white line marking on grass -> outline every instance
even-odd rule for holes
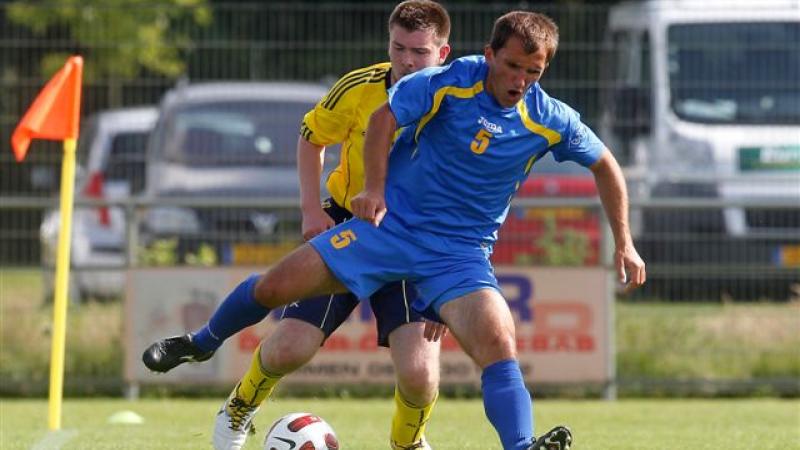
[[[79,434],[77,430],[60,430],[58,431],[50,431],[38,442],[32,447],[32,450],[58,450],[65,444]]]

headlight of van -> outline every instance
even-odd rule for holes
[[[657,167],[664,172],[662,174],[668,176],[672,174],[698,174],[703,173],[714,174],[718,171],[714,160],[713,149],[709,142],[688,138],[671,132],[669,139],[661,149],[657,152],[659,163]]]

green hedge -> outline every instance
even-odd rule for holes
[[[800,303],[700,304],[630,303],[618,302],[616,319],[617,366],[621,395],[800,395]],[[0,269],[0,396],[45,395],[49,376],[51,305],[41,303],[41,277],[37,271]],[[65,391],[68,395],[121,394],[123,389],[122,308],[119,302],[103,303],[92,302],[82,305],[71,305],[68,315]],[[555,391],[575,395],[597,395],[597,388],[566,388]],[[351,395],[353,388],[328,388],[314,393],[320,395]],[[476,395],[476,391],[455,387],[442,390],[455,396]],[[174,390],[153,387],[149,393],[168,395]],[[192,391],[183,390],[175,393],[191,396]],[[296,394],[309,394],[304,390],[295,390]],[[216,392],[203,389],[201,393]]]

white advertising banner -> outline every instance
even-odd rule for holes
[[[527,383],[606,383],[611,375],[608,286],[609,278],[605,270],[595,267],[559,268],[521,267],[496,267],[497,276],[515,319],[519,358]],[[197,364],[185,364],[166,374],[152,374],[141,363],[141,352],[151,343],[163,337],[182,334],[202,326],[225,295],[252,271],[239,268],[153,268],[129,270],[125,314],[126,377],[132,382],[157,383],[234,383],[244,373],[259,341],[272,331],[281,310],[276,310],[262,323],[246,329],[229,339],[211,360]],[[387,348],[377,347],[375,321],[367,302],[362,302],[349,319],[328,340],[311,362],[285,379],[289,383],[394,383],[392,364]],[[479,383],[480,372],[449,334],[442,343],[441,383]]]

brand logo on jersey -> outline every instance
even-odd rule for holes
[[[575,147],[580,146],[587,137],[587,133],[584,126],[579,126],[569,141],[571,146]]]
[[[498,134],[504,132],[501,126],[490,122],[482,116],[478,119],[478,123],[482,125],[486,130],[493,134]]]

